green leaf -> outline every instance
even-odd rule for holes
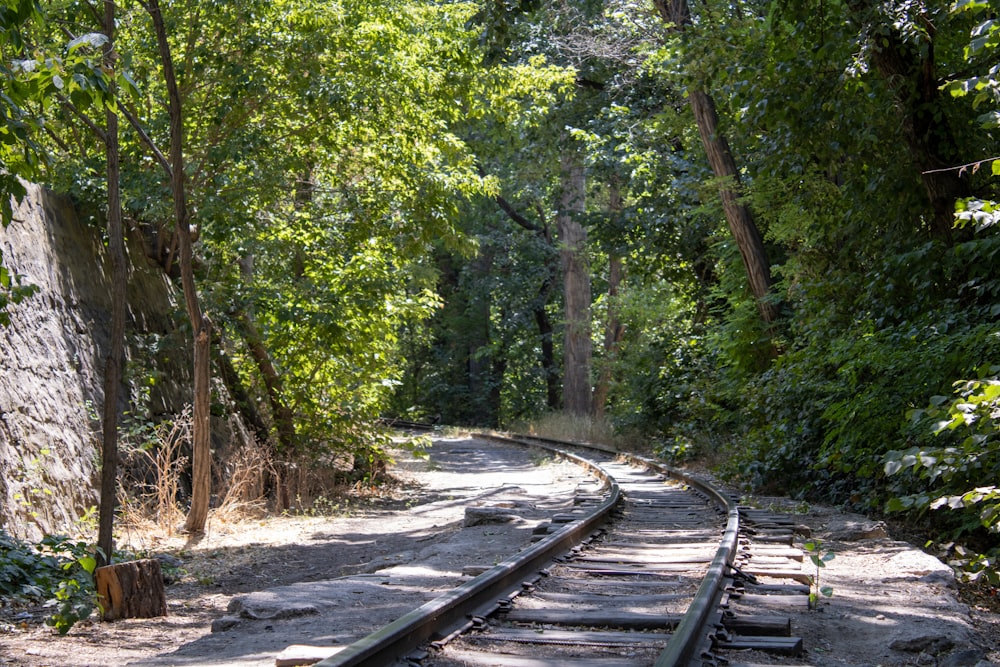
[[[833,588],[830,586],[824,586],[820,588],[820,592],[823,596],[827,597],[831,597],[833,594]]]
[[[956,13],[963,11],[980,11],[989,8],[989,2],[986,0],[959,0],[951,7],[951,12]]]
[[[92,556],[88,556],[90,555],[78,558],[77,562],[88,574],[93,574],[96,568],[97,564],[97,560]]]
[[[891,512],[898,512],[903,511],[908,508],[904,504],[900,498],[891,498],[886,504],[886,511]]]
[[[96,32],[92,32],[80,36],[70,41],[67,47],[67,52],[71,54],[85,46],[89,46],[97,49],[107,43],[108,39],[104,33]]]

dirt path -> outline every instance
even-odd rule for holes
[[[748,652],[740,661],[764,663],[807,664],[817,667],[922,665],[932,667],[985,667],[1000,663],[1000,616],[988,610],[973,608],[961,602],[954,571],[936,558],[903,541],[893,539],[884,524],[828,507],[808,506],[781,498],[758,498],[755,504],[794,515],[812,534],[797,540],[799,546],[808,539],[819,545],[821,554],[834,554],[819,572],[821,585],[832,587],[832,596],[819,598],[818,608],[810,611],[805,605],[790,611],[794,635],[804,637],[806,658],[779,660]]]
[[[519,545],[529,543],[533,528],[551,514],[571,507],[573,491],[585,477],[577,466],[548,459],[523,448],[461,439],[438,439],[426,460],[400,455],[392,472],[402,483],[390,497],[339,508],[335,516],[279,517],[231,525],[210,525],[206,537],[194,544],[177,537],[151,540],[138,546],[179,557],[178,581],[167,587],[169,616],[158,619],[79,623],[64,637],[33,620],[8,619],[0,624],[0,665],[71,667],[119,665],[275,665],[275,655],[290,644],[307,643],[336,648],[362,637],[426,600],[429,591],[445,591],[510,555]],[[500,508],[511,521],[464,527],[465,507],[469,504]]]
[[[393,472],[404,482],[392,497],[340,509],[336,516],[282,517],[233,525],[214,525],[197,545],[164,538],[143,546],[181,558],[178,580],[167,588],[170,615],[160,619],[80,624],[63,638],[34,623],[8,619],[0,624],[0,666],[69,667],[124,665],[155,667],[169,665],[274,666],[276,656],[290,644],[319,646],[330,652],[371,632],[425,601],[435,591],[447,590],[501,560],[530,540],[532,529],[549,515],[567,508],[581,475],[577,467],[541,459],[524,449],[461,439],[436,439],[429,461],[400,457]],[[784,662],[829,667],[836,665],[930,665],[944,667],[974,667],[981,659],[1000,664],[1000,626],[995,615],[976,612],[960,602],[951,572],[928,556],[871,528],[872,522],[825,508],[811,508],[797,516],[837,555],[822,574],[835,593],[816,611],[796,614],[792,626],[806,639],[807,657]],[[509,522],[463,526],[466,504],[497,508],[513,517]],[[790,512],[804,509],[778,498],[758,501]],[[770,656],[747,655],[745,662],[781,662]]]

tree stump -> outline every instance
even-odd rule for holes
[[[109,621],[124,618],[148,618],[167,615],[164,585],[159,561],[155,559],[145,559],[101,567],[94,571],[95,585],[102,611],[102,620]]]

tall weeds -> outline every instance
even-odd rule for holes
[[[189,492],[185,481],[189,475],[189,459],[186,453],[190,448],[192,431],[191,410],[187,408],[173,420],[133,430],[133,437],[125,439],[118,494],[122,526],[129,530],[145,531],[155,529],[172,536],[185,517],[184,502]],[[265,446],[253,443],[239,449],[225,461],[215,463],[218,474],[213,475],[218,501],[210,511],[210,519],[231,522],[253,515],[258,515],[265,510],[269,486],[277,476],[270,452]]]
[[[125,440],[124,455],[119,482],[119,505],[122,509],[122,524],[133,529],[140,529],[154,526],[164,530],[171,536],[184,515],[179,505],[182,476],[187,466],[188,458],[183,455],[184,446],[190,442],[191,428],[191,408],[186,408],[176,419],[155,425],[151,430],[138,430],[144,435],[139,442]]]

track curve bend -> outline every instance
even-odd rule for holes
[[[714,660],[709,651],[720,647],[741,624],[719,606],[728,589],[732,591],[740,527],[740,511],[733,499],[705,482],[651,461],[607,450],[532,437],[478,434],[474,437],[538,447],[589,469],[595,478],[594,491],[578,495],[573,511],[554,517],[547,533],[526,549],[317,664],[323,667],[406,664],[438,667],[502,665],[512,667],[651,665],[658,667],[688,666]]]

